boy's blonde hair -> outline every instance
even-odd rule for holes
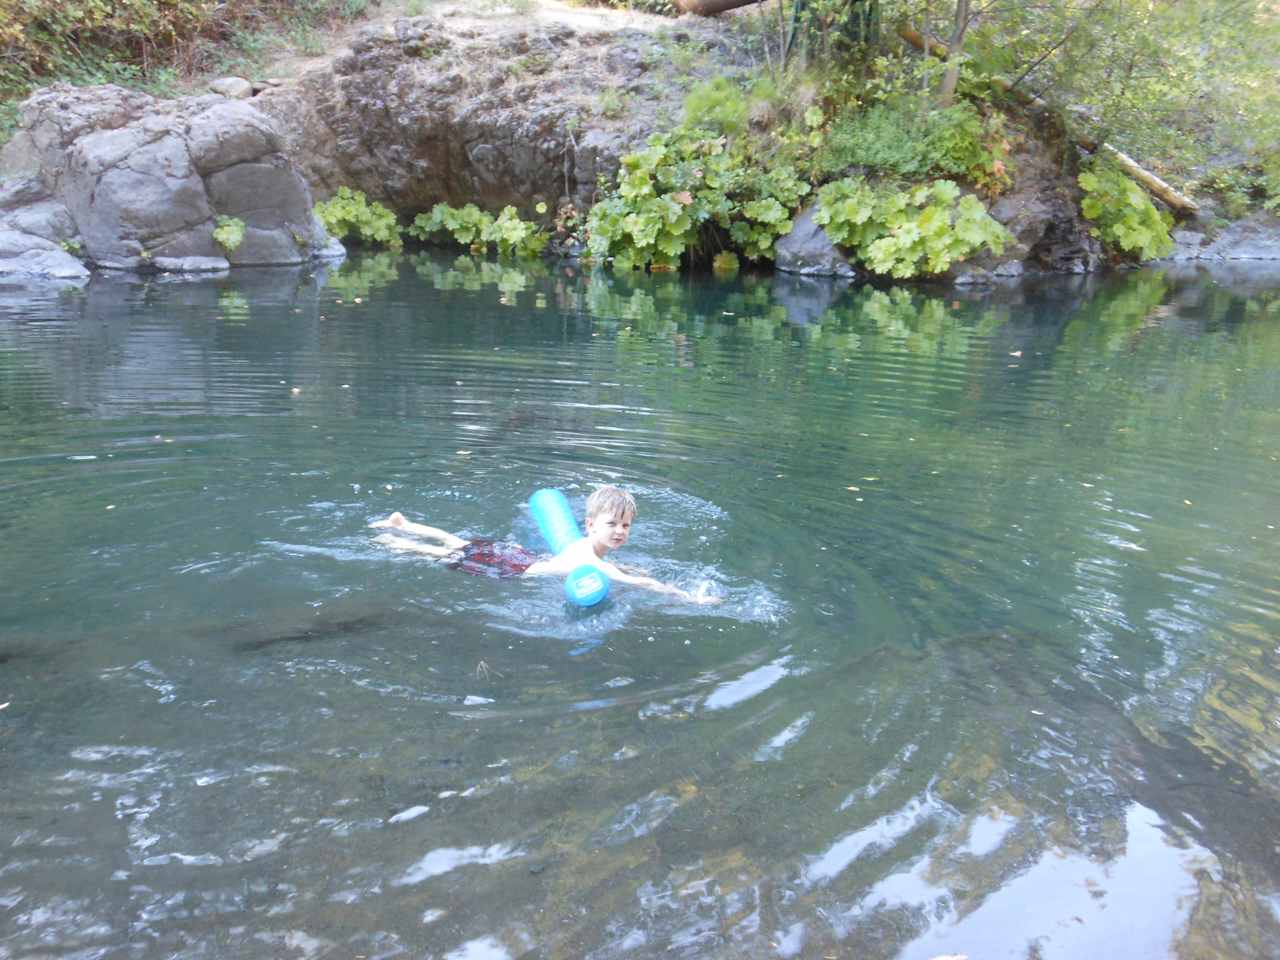
[[[586,516],[589,521],[603,514],[620,516],[625,519],[633,519],[636,513],[636,502],[631,494],[615,486],[606,485],[598,488],[588,496],[586,503]]]

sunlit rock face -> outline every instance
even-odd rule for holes
[[[362,30],[348,51],[289,86],[265,91],[253,101],[283,125],[290,154],[319,194],[348,184],[408,216],[443,201],[456,205],[470,202],[495,211],[511,203],[529,218],[540,201],[553,209],[562,201],[571,201],[581,210],[591,206],[600,176],[612,177],[623,155],[639,147],[651,132],[678,120],[687,86],[672,81],[667,43],[677,42],[715,50],[697,70],[732,74],[740,58],[719,24],[634,17],[635,28],[584,10],[549,21],[530,16],[511,24],[454,13],[408,18]]]
[[[22,128],[0,156],[5,187],[0,196],[0,227],[16,235],[7,246],[81,256],[91,264],[110,268],[196,270],[242,265],[301,263],[325,252],[331,242],[313,215],[311,189],[282,150],[283,142],[274,122],[252,105],[214,95],[167,101],[113,86],[84,88],[56,85],[34,93],[22,106]],[[235,217],[244,223],[243,240],[231,251],[213,238],[219,217]]]

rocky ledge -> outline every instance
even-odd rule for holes
[[[0,154],[0,273],[68,278],[86,274],[85,264],[114,269],[188,271],[225,270],[229,265],[295,264],[340,252],[314,217],[311,189],[283,150],[283,140],[275,122],[251,104],[213,95],[166,101],[115,86],[85,88],[57,85],[38,91],[21,106],[22,128]],[[213,238],[220,217],[236,218],[244,224],[243,240],[228,251]]]

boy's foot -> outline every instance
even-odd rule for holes
[[[375,528],[389,527],[396,528],[403,528],[406,524],[406,518],[399,511],[393,513],[385,519],[371,522],[369,526]]]

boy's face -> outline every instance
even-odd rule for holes
[[[587,536],[598,554],[621,547],[628,541],[633,518],[619,514],[603,513],[587,520]]]

